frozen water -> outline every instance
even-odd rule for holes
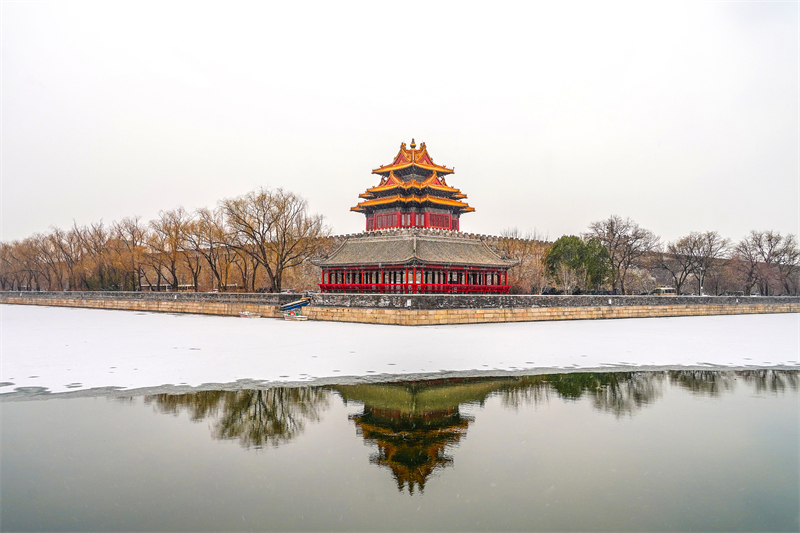
[[[671,368],[800,368],[800,314],[782,314],[488,324],[411,327],[325,322],[292,322],[280,320],[148,313],[0,304],[0,393],[34,387],[61,392],[107,387],[134,389],[171,385],[195,387],[210,384],[329,381],[357,377],[374,380],[386,375],[429,375],[443,372],[478,374],[505,372],[522,373],[646,367]]]

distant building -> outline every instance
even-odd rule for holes
[[[372,171],[381,177],[380,183],[359,196],[364,200],[350,210],[364,214],[366,218],[366,232],[346,238],[341,246],[324,259],[313,261],[323,269],[320,289],[324,292],[460,293],[508,293],[507,272],[516,262],[500,258],[480,236],[460,233],[460,216],[475,210],[464,202],[466,195],[446,183],[445,177],[454,171],[434,163],[423,142],[418,148],[413,139],[409,150],[403,142],[392,163]]]

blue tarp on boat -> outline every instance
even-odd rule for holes
[[[280,310],[284,312],[302,308],[310,304],[312,299],[306,297],[296,301],[285,304],[280,306]]]

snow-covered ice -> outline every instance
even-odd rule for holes
[[[325,322],[291,322],[279,320],[11,305],[0,305],[0,394],[35,386],[55,393],[107,387],[134,389],[173,386],[195,387],[213,384],[303,382],[362,379],[411,374],[425,377],[442,372],[462,374],[529,373],[591,369],[672,368],[771,368],[800,369],[800,314],[780,314],[487,324],[411,327]]]

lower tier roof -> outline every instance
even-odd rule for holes
[[[415,204],[419,206],[429,203],[435,206],[443,206],[455,208],[461,212],[472,212],[476,210],[467,204],[458,200],[427,195],[419,197],[415,196],[405,197],[398,195],[391,196],[372,199],[364,201],[351,208],[351,211],[362,212],[369,208],[382,207],[393,204],[404,205]]]
[[[326,258],[312,261],[315,265],[325,268],[337,267],[422,264],[431,265],[447,265],[506,269],[516,265],[517,261],[503,259],[496,253],[479,237],[445,230],[410,229],[366,232],[348,237],[341,246]]]

